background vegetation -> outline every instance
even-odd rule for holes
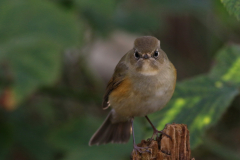
[[[174,95],[169,105],[165,109],[149,116],[160,130],[167,123],[187,123],[190,130],[191,142],[194,157],[199,160],[215,159],[219,160],[230,159],[234,160],[240,159],[240,140],[239,136],[240,128],[240,95],[240,29],[240,2],[236,0],[183,0],[179,1],[171,0],[125,0],[121,1],[111,0],[0,0],[0,159],[15,160],[68,160],[95,159],[99,160],[128,159],[132,150],[132,140],[127,144],[111,144],[99,146],[88,147],[88,141],[107,115],[107,111],[101,111],[101,101],[108,77],[102,78],[101,73],[91,70],[89,58],[92,54],[92,49],[96,41],[108,41],[115,31],[131,35],[152,35],[160,39],[163,48],[177,69],[178,73],[178,81]],[[138,141],[151,135],[151,128],[144,118],[137,118],[135,125],[137,140]],[[106,63],[112,60],[105,56]]]

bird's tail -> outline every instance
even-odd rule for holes
[[[131,121],[129,120],[122,122],[112,123],[111,121],[113,112],[110,112],[105,120],[101,126],[95,133],[91,138],[89,142],[89,145],[97,145],[109,143],[124,143],[128,142],[129,139],[131,134]]]

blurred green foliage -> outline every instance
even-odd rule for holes
[[[236,0],[221,0],[221,1],[226,7],[229,12],[229,13],[233,14],[238,18],[236,19],[240,20],[240,1]]]
[[[24,98],[28,96],[40,86],[51,84],[55,81],[59,74],[61,66],[61,52],[64,48],[77,44],[82,36],[81,33],[81,26],[77,24],[77,19],[73,14],[65,13],[60,10],[53,4],[49,2],[43,3],[41,1],[35,0],[18,1],[11,0],[9,1],[0,1],[0,7],[1,13],[0,20],[1,24],[0,33],[1,37],[0,41],[1,55],[1,60],[6,62],[7,67],[11,68],[10,75],[6,77],[6,81],[10,80],[12,81],[11,88],[12,96],[14,96],[13,105],[18,105]]]
[[[240,78],[240,37],[239,22],[240,16],[239,1],[235,0],[183,0],[179,1],[169,0],[149,0],[131,1],[102,0],[96,1],[90,0],[0,0],[0,159],[41,160],[110,159],[129,159],[132,148],[132,139],[126,144],[116,144],[88,147],[88,140],[104,119],[106,112],[101,111],[101,98],[104,93],[104,85],[101,79],[90,70],[86,60],[89,50],[83,51],[84,46],[89,46],[100,37],[108,38],[114,30],[123,30],[130,33],[160,37],[162,46],[177,69],[179,78],[174,95],[168,106],[161,111],[150,115],[159,129],[163,128],[165,124],[174,122],[188,124],[191,140],[191,146],[197,159],[236,159],[240,157],[236,151],[240,149],[240,143],[237,139],[240,128],[239,106]],[[137,142],[151,135],[151,131],[143,118],[137,118],[135,125]],[[235,16],[229,16],[226,9]]]

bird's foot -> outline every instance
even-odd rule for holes
[[[135,144],[134,145],[133,147],[136,152],[138,151],[140,153],[145,153],[146,152],[151,153],[151,151],[147,149],[149,149],[149,147],[140,147]]]
[[[162,131],[160,131],[156,129],[155,128],[152,136],[151,139],[154,139],[154,136],[156,136],[156,138],[159,138],[158,133],[159,133],[166,136],[172,140],[171,136],[170,136]]]

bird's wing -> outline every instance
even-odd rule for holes
[[[125,79],[128,68],[126,64],[125,65],[124,60],[126,56],[126,54],[120,61],[117,65],[114,71],[114,73],[112,77],[108,83],[107,86],[106,91],[104,96],[102,105],[103,109],[107,109],[110,106],[109,101],[109,96],[113,90],[117,88],[124,80]]]

